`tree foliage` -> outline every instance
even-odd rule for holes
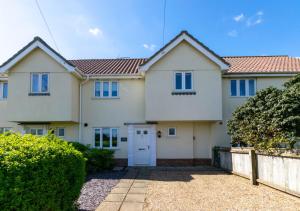
[[[232,118],[228,123],[228,134],[231,135],[233,144],[240,143],[244,143],[257,149],[261,149],[266,150],[285,146],[289,148],[293,148],[296,136],[299,136],[300,130],[300,74],[284,84],[284,89],[279,89],[272,87],[267,88],[257,92],[255,96],[248,99],[245,104],[238,107],[233,114]]]

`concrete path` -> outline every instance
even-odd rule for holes
[[[120,180],[117,186],[114,187],[111,192],[100,205],[95,211],[108,211],[106,210],[113,211],[142,211],[144,205],[146,194],[148,183],[148,179],[150,175],[150,170],[145,168],[140,168],[136,169],[134,168],[130,168],[124,178]]]

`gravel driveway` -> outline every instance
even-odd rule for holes
[[[119,182],[119,179],[123,177],[125,173],[125,171],[106,171],[108,172],[103,172],[95,174],[92,174],[87,177],[87,180],[81,190],[81,193],[79,198],[77,201],[78,207],[80,211],[88,211],[95,210],[104,199],[109,193],[114,186]]]
[[[161,171],[153,170],[150,176],[151,181],[147,190],[146,201],[144,205],[144,210],[161,210],[163,211],[170,210],[174,211],[179,210],[250,210],[291,210],[293,211],[300,210],[300,199],[262,185],[256,186],[251,186],[249,180],[222,172],[214,171]]]

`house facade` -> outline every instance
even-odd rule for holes
[[[51,129],[59,136],[69,141],[75,141],[99,148],[106,148],[114,150],[116,160],[121,164],[135,166],[210,164],[212,156],[212,147],[217,146],[230,146],[230,139],[226,131],[226,124],[236,107],[255,94],[257,90],[272,86],[280,88],[288,80],[300,71],[300,59],[286,56],[250,56],[220,57],[184,30],[150,58],[128,59],[95,59],[67,60],[55,51],[41,39],[37,37],[7,61],[0,68],[0,133],[10,130],[38,135],[42,135]]]

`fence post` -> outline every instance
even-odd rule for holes
[[[256,156],[254,148],[253,150],[252,148],[249,152],[250,159],[251,165],[250,180],[252,185],[257,185],[257,158]]]

